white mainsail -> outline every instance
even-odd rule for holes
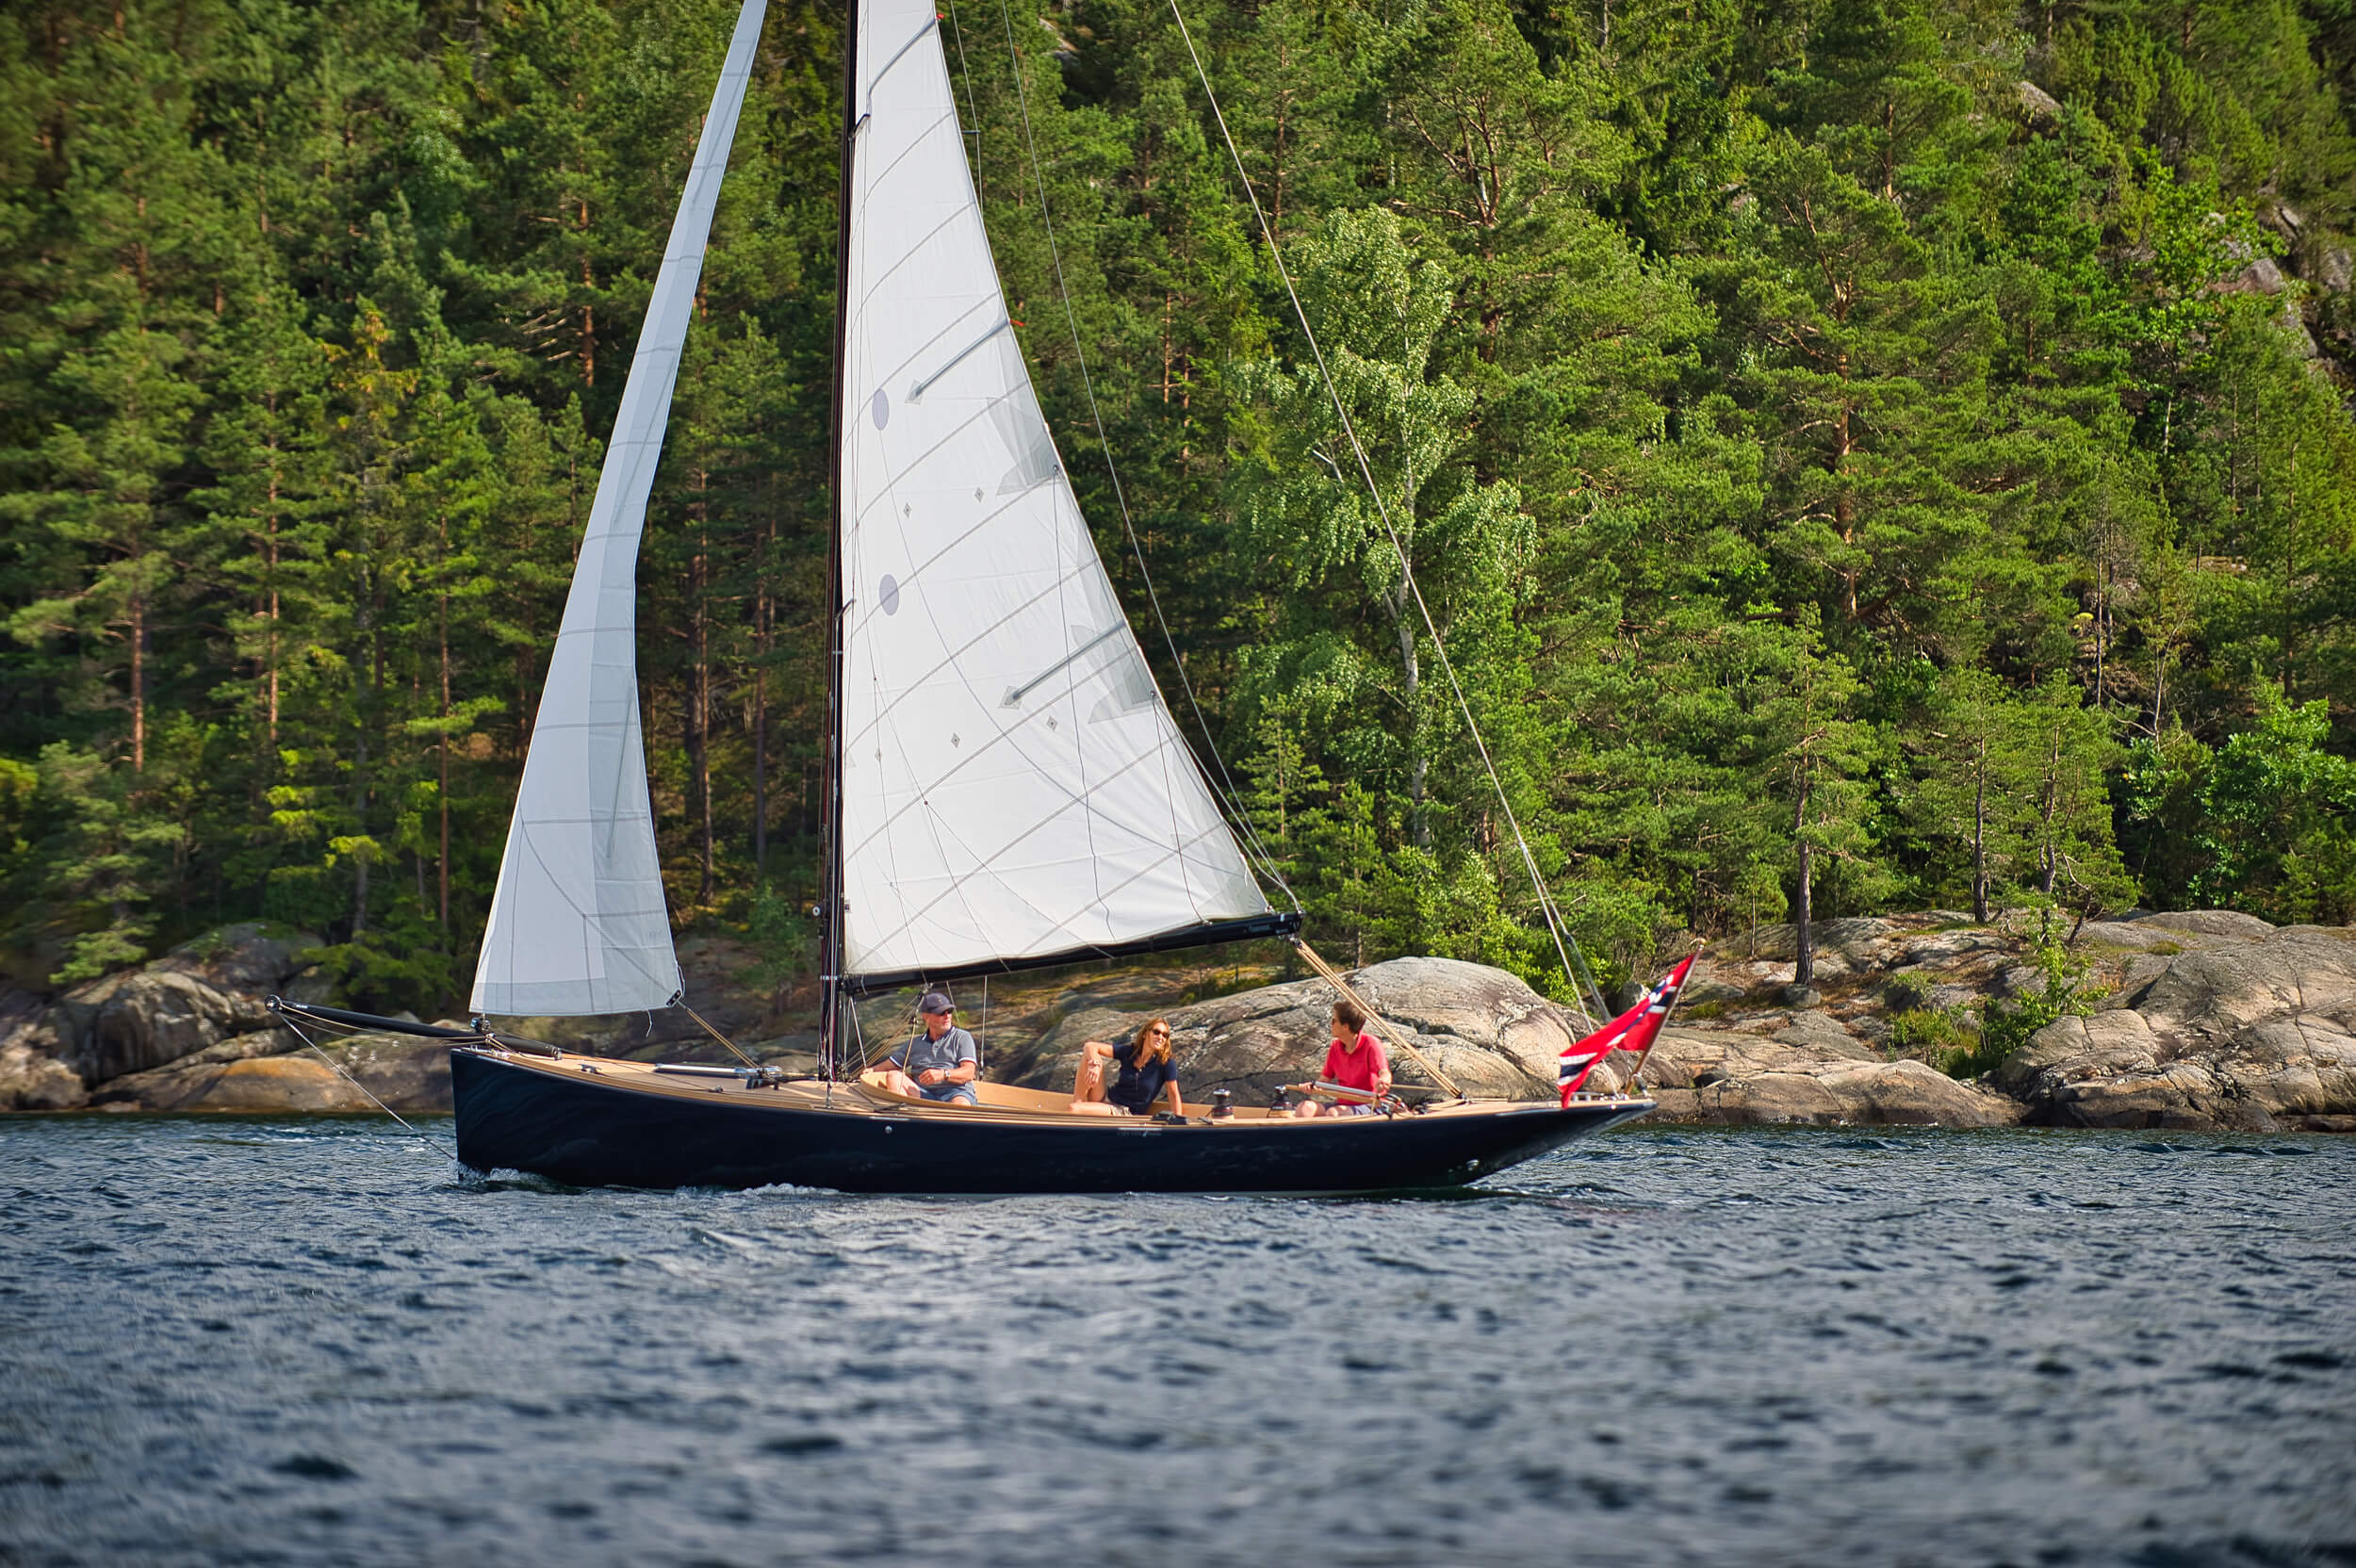
[[[1074,498],[1036,400],[998,279],[964,152],[933,0],[883,0],[859,7],[850,250],[846,267],[842,590],[845,599],[842,723],[843,970],[849,976],[903,975],[1104,947],[1268,912],[1268,906],[1156,691]]]
[[[666,246],[605,459],[537,715],[476,974],[471,1006],[492,1015],[583,1015],[665,1006],[681,989],[661,875],[646,774],[635,668],[636,559],[707,241],[765,11],[765,0],[744,0]]]

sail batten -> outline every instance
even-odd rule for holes
[[[860,988],[897,974],[948,976],[1176,945],[1279,925],[1153,681],[1045,425],[997,275],[968,167],[939,26],[929,0],[878,0],[860,8],[858,56],[885,62],[865,83],[864,112],[853,136],[843,290],[841,545],[843,654],[840,727],[842,975]]]
[[[613,1014],[663,1006],[681,990],[648,799],[635,662],[636,557],[711,225],[759,39],[766,0],[744,0],[672,226],[612,434],[541,698],[478,965],[471,1003],[477,1012],[503,1016]]]

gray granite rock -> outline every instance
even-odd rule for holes
[[[87,1102],[87,1089],[80,1074],[60,1059],[61,1046],[38,997],[13,990],[0,997],[0,1111],[74,1110]]]
[[[321,945],[320,937],[267,922],[240,922],[222,926],[174,948],[146,968],[151,972],[176,972],[191,976],[217,990],[247,992],[261,997],[278,991],[310,965],[303,954]]]
[[[2187,944],[2178,931],[2139,922],[2114,921],[2086,923],[2079,935],[2084,942],[2144,953],[2161,950],[2169,952],[2180,951]]]
[[[1772,1037],[1719,1028],[1667,1029],[1644,1071],[1645,1086],[1661,1101],[1657,1119],[1738,1124],[1796,1123],[1814,1124],[1996,1126],[2020,1120],[2020,1106],[2005,1096],[1953,1080],[1919,1061],[1885,1061],[1823,1013],[1802,1013]]]
[[[2021,115],[2031,128],[2042,134],[2059,129],[2064,112],[2061,103],[2033,82],[2021,80],[2015,83],[2015,95]]]
[[[170,1063],[236,1035],[270,1029],[275,1021],[255,995],[221,990],[178,969],[155,968],[111,975],[66,994],[52,1008],[48,1019],[61,1044],[57,1054],[90,1085]]]
[[[2314,927],[2270,928],[2264,940],[2237,940],[2169,957],[2159,973],[2123,997],[2134,1005],[2049,1024],[1998,1069],[1994,1081],[2022,1101],[2030,1119],[2050,1124],[2109,1127],[2331,1130],[2356,1114],[2356,933]]]
[[[365,1112],[383,1107],[401,1112],[449,1112],[452,1105],[447,1042],[390,1034],[363,1034],[322,1044],[324,1055],[306,1048],[245,1056],[225,1056],[212,1050],[161,1068],[120,1077],[97,1087],[90,1103],[100,1108],[168,1112]]]
[[[1873,956],[1878,944],[1899,934],[1902,928],[1892,921],[1874,918],[1849,918],[1811,923],[1811,940],[1820,965],[1828,955]],[[1791,962],[1796,956],[1796,927],[1790,923],[1760,926],[1754,953],[1748,935],[1727,940],[1728,955]]]
[[[1863,1045],[1850,1030],[1823,1011],[1810,1009],[1796,1013],[1789,1025],[1772,1036],[1779,1043],[1804,1046],[1851,1060],[1878,1062],[1882,1059],[1879,1054]]]
[[[219,1063],[196,1064],[180,1063],[120,1077],[101,1086],[90,1098],[94,1108],[168,1112],[364,1112],[373,1109],[367,1099],[330,1066],[306,1053]]]
[[[2306,927],[2270,933],[2265,941],[2191,952],[2173,958],[2165,972],[2145,988],[2137,1003],[2138,1009],[2210,1036],[2220,1036],[2276,1016],[2301,1011],[2336,1015],[2356,1006],[2356,934]]]
[[[1542,1098],[1553,1092],[1556,1055],[1582,1033],[1577,1018],[1502,970],[1452,960],[1418,957],[1370,965],[1345,977],[1399,1037],[1403,1037],[1469,1094],[1521,1099]],[[1328,1025],[1333,992],[1322,981],[1311,978],[1167,1010],[1182,1078],[1191,1098],[1224,1086],[1248,1101],[1268,1097],[1279,1084],[1315,1074],[1332,1037]],[[1028,1086],[1062,1088],[1070,1085],[1085,1040],[1127,1040],[1151,1014],[1093,1008],[1069,1015],[1034,1045],[1005,1063],[1002,1076]],[[1406,1052],[1392,1051],[1393,1071],[1403,1086],[1426,1081]],[[1614,1081],[1605,1072],[1595,1086]]]
[[[2147,927],[2213,936],[2262,939],[2273,934],[2275,926],[2260,918],[2233,910],[2191,910],[2139,915],[2134,923]]]

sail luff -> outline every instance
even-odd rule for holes
[[[937,17],[926,0],[870,0],[859,33],[863,55],[884,63],[859,78],[843,293],[845,391],[839,437],[843,664],[840,716],[842,972],[860,983],[879,973],[982,972],[1071,954],[1117,951],[1266,916],[1269,907],[1153,682],[1039,411],[999,280],[966,159]]]
[[[744,1],[669,236],[604,461],[544,688],[477,968],[471,1004],[476,1012],[504,1016],[600,1014],[661,1007],[680,992],[647,791],[635,663],[636,560],[709,234],[760,35],[766,0]]]

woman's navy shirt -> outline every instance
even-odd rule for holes
[[[1139,1048],[1134,1040],[1115,1047],[1114,1059],[1121,1067],[1118,1079],[1106,1091],[1106,1101],[1139,1114],[1151,1108],[1166,1095],[1166,1086],[1176,1081],[1174,1059],[1168,1057],[1147,1063],[1141,1070],[1135,1063]]]

